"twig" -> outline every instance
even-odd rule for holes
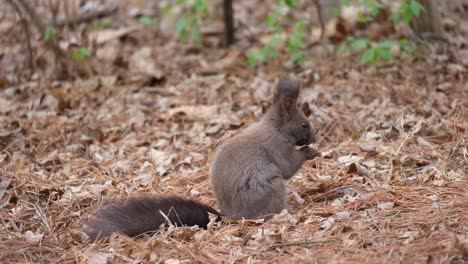
[[[35,70],[33,55],[31,44],[31,39],[28,24],[22,13],[20,8],[14,0],[8,0],[8,1],[12,6],[18,14],[19,16],[25,32],[27,46],[29,57],[30,77],[32,76]]]
[[[326,240],[324,241],[305,241],[293,242],[277,243],[270,246],[268,247],[272,248],[283,247],[296,246],[300,246],[304,247],[316,244],[322,244],[334,242],[333,240]]]
[[[320,40],[321,41],[323,41],[325,32],[325,25],[321,8],[319,1],[320,0],[313,0],[318,16],[321,29]]]
[[[39,17],[35,10],[31,7],[27,0],[17,0],[26,12],[30,17],[32,21],[35,25],[40,33],[42,34],[46,31],[46,27],[42,21]]]
[[[400,145],[398,149],[395,154],[395,156],[399,156],[398,155],[401,150],[403,146],[409,138],[409,137],[413,135],[413,133],[408,133],[404,140],[403,141]]]
[[[225,43],[226,47],[227,47],[233,44],[235,40],[234,37],[234,17],[232,4],[232,0],[223,0],[224,21],[225,27]]]
[[[21,5],[26,12],[30,17],[33,23],[36,27],[38,31],[42,34],[46,31],[46,27],[45,25],[39,16],[36,12],[30,5],[27,0],[17,0]],[[50,39],[47,43],[54,51],[56,54],[62,56],[60,57],[65,57],[65,56],[64,52],[60,49],[57,43],[54,39]]]
[[[17,0],[24,10],[29,16],[38,31],[42,34],[46,31],[46,27],[45,25],[39,16],[36,12],[31,6],[27,0]],[[46,45],[51,48],[57,57],[62,63],[63,68],[61,69],[65,69],[67,74],[68,73],[70,72],[67,66],[66,61],[66,54],[60,48],[56,40],[53,38],[46,42]]]
[[[87,22],[109,16],[115,14],[118,10],[117,6],[108,9],[100,10],[96,12],[84,14],[83,15],[68,19],[65,19],[54,23],[54,26],[59,27],[66,26],[83,23],[83,22]]]

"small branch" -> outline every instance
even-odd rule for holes
[[[305,247],[310,246],[316,244],[323,244],[333,242],[333,241],[328,240],[326,241],[305,241],[293,242],[277,243],[270,246],[270,248],[285,247],[294,246],[298,246]]]
[[[54,24],[55,27],[60,27],[78,24],[85,22],[87,22],[106,17],[115,14],[118,10],[117,6],[108,9],[106,9],[91,13],[87,13],[70,19],[66,19],[59,21],[55,23]]]
[[[31,44],[31,39],[28,24],[22,13],[20,8],[14,0],[8,0],[8,1],[18,14],[25,32],[27,46],[29,58],[30,76],[30,78],[33,74],[35,70],[35,66],[34,62],[32,49]]]
[[[325,32],[325,24],[322,12],[320,5],[319,0],[313,0],[318,16],[321,29],[320,40],[321,41],[323,41]]]
[[[234,17],[232,4],[232,0],[223,0],[224,21],[225,27],[225,45],[228,46],[232,45],[234,42]]]
[[[17,0],[23,8],[28,14],[32,21],[35,25],[40,33],[42,34],[46,31],[46,27],[42,21],[39,17],[35,10],[31,7],[27,0]]]
[[[27,0],[17,0],[22,6],[23,8],[29,16],[39,32],[42,36],[44,34],[46,30],[46,26],[45,25],[39,16],[36,12],[30,5]],[[65,56],[64,52],[60,49],[57,43],[54,39],[50,39],[47,43],[54,51],[56,54],[62,57],[66,57]]]
[[[44,34],[46,30],[46,26],[41,19],[34,9],[33,9],[28,1],[29,0],[15,0],[19,3],[30,18],[32,22],[40,33],[42,35]],[[62,67],[60,67],[61,70],[65,70],[65,71],[68,75],[70,72],[67,66],[66,59],[66,55],[64,51],[62,51],[58,45],[57,41],[53,38],[46,42],[47,46],[52,49],[60,63]]]

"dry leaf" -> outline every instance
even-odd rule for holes
[[[157,65],[155,60],[152,55],[152,51],[151,47],[146,46],[138,49],[134,52],[130,58],[129,63],[129,68],[132,72],[137,73],[142,73],[160,80],[164,76],[162,69]]]
[[[203,121],[209,120],[215,118],[218,113],[219,109],[219,105],[195,105],[193,106],[184,106],[173,108],[168,110],[164,116],[165,119],[169,119],[177,115],[183,115],[186,119],[190,120]]]
[[[105,264],[109,263],[110,258],[113,256],[111,253],[96,252],[91,255],[87,261],[87,264]]]
[[[39,231],[36,231],[34,234],[33,232],[28,230],[24,233],[24,237],[27,242],[34,243],[39,243],[43,237],[45,235]]]
[[[430,143],[430,142],[425,139],[421,137],[418,137],[417,139],[417,143],[421,146],[427,148],[431,148],[431,149],[435,147]]]
[[[168,172],[169,168],[174,160],[176,159],[177,155],[172,153],[169,153],[153,149],[150,149],[149,156],[151,163],[156,167],[156,171],[158,172],[160,176],[163,176]]]
[[[109,29],[105,29],[100,31],[95,31],[90,33],[90,38],[95,40],[98,45],[103,44],[114,39],[116,39],[124,36],[141,28],[137,25],[135,26],[129,26],[129,27],[113,29],[113,28]]]
[[[376,206],[380,209],[383,210],[389,210],[393,208],[394,207],[394,203],[392,202],[382,202],[384,203],[380,203]]]
[[[356,163],[364,159],[363,157],[352,155],[348,155],[344,156],[338,157],[338,161],[341,163],[346,163],[344,164],[352,163]]]
[[[145,161],[140,168],[137,176],[134,178],[133,179],[134,182],[138,183],[143,186],[148,186],[152,183],[154,175],[152,174],[155,172],[155,168],[154,167],[150,162],[146,161]]]

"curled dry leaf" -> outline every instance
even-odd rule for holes
[[[133,178],[133,181],[143,186],[147,186],[151,184],[154,176],[155,169],[153,165],[150,162],[146,161],[145,161],[140,168],[139,172],[137,177]]]
[[[6,192],[7,188],[11,185],[11,181],[9,180],[5,180],[7,181],[1,181],[0,184],[0,201],[1,201]]]
[[[376,206],[380,209],[383,210],[389,210],[393,208],[394,207],[394,203],[392,202],[382,202],[384,203],[380,203]]]
[[[428,141],[422,137],[418,137],[417,140],[417,142],[420,146],[431,149],[435,146]]]
[[[326,219],[324,219],[326,220],[322,222],[320,226],[320,230],[324,230],[323,231],[330,229],[333,226],[335,222],[335,218],[334,217],[330,217]]]
[[[356,174],[361,175],[365,176],[369,175],[369,172],[366,167],[365,167],[358,163],[352,163],[348,166],[348,170],[347,173],[349,174],[358,173]]]
[[[300,204],[304,204],[305,200],[301,197],[300,196],[295,190],[292,194],[294,199],[296,202],[296,203]]]
[[[338,161],[341,163],[346,163],[344,164],[352,163],[356,163],[364,159],[363,157],[354,155],[345,155],[347,156],[342,156],[338,158]]]
[[[14,103],[1,97],[0,98],[0,114],[5,114],[14,110],[15,108]]]
[[[109,263],[110,259],[114,255],[110,253],[96,252],[97,253],[93,253],[89,258],[87,262],[87,264],[105,264]]]
[[[164,76],[163,72],[161,68],[157,65],[155,60],[152,55],[152,51],[151,47],[146,46],[141,48],[134,52],[130,58],[129,64],[129,68],[132,72],[137,73],[141,73],[155,78],[159,80]]]
[[[176,154],[170,153],[165,152],[153,149],[150,149],[149,156],[151,163],[156,167],[156,171],[158,172],[160,176],[164,176],[168,171],[169,167],[176,158],[177,156]]]
[[[177,115],[182,115],[189,120],[198,121],[204,121],[209,120],[215,118],[218,113],[219,109],[219,105],[195,105],[193,106],[182,106],[174,108],[168,110],[164,116],[165,119],[169,119]]]
[[[38,243],[43,238],[44,234],[39,231],[36,231],[35,233],[29,230],[24,233],[24,237],[27,242],[34,243]]]
[[[344,212],[339,212],[335,213],[335,216],[338,218],[336,219],[342,220],[346,220],[350,218],[350,213],[347,211],[342,211]]]
[[[133,25],[128,27],[115,29],[106,29],[99,31],[90,33],[90,39],[95,39],[97,45],[103,44],[107,42],[124,36],[140,28],[137,24],[137,26]]]

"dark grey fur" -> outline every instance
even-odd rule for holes
[[[218,147],[211,165],[210,174],[211,182],[222,213],[234,218],[255,218],[280,212],[287,207],[287,182],[297,171],[305,160],[312,159],[319,154],[316,151],[306,146],[297,151],[295,145],[307,145],[316,140],[309,123],[303,113],[296,105],[300,90],[301,82],[293,80],[280,79],[273,98],[273,105],[259,122],[253,124],[237,135],[225,141]]]
[[[191,200],[173,196],[165,197],[144,196],[142,197],[132,197],[124,200],[114,201],[102,206],[97,212],[95,216],[90,217],[81,229],[93,240],[99,237],[104,238],[109,236],[114,232],[120,232],[130,236],[136,236],[145,233],[157,230],[160,225],[170,223],[176,226],[192,226],[197,225],[202,228],[206,228],[209,221],[209,217],[208,212],[221,216],[218,212],[209,206]]]

